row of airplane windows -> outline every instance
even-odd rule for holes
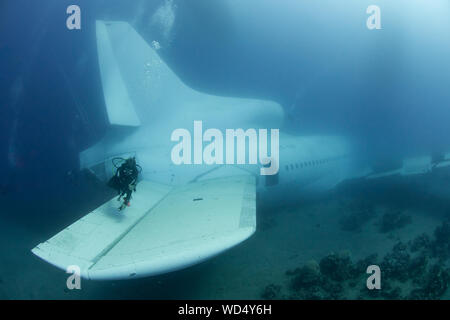
[[[345,156],[341,156],[337,157],[317,160],[308,161],[300,163],[296,163],[284,166],[287,171],[297,169],[306,167],[311,166],[315,166],[331,162],[332,161],[338,160],[347,157]]]

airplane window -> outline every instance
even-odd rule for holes
[[[292,164],[290,166],[292,171],[294,169],[294,165]]]
[[[297,162],[295,165],[298,170],[299,166]]]
[[[290,166],[286,165],[286,170],[289,171],[289,167]]]

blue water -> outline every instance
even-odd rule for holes
[[[0,2],[0,153],[0,178],[1,196],[8,200],[8,209],[2,209],[4,223],[25,226],[37,235],[46,231],[49,236],[109,196],[108,191],[96,189],[86,181],[74,179],[69,172],[78,170],[78,153],[98,141],[105,132],[107,125],[98,65],[95,38],[95,19],[103,19],[131,21],[146,40],[157,39],[162,45],[161,56],[188,85],[202,91],[219,95],[264,98],[279,102],[286,111],[286,130],[296,134],[340,134],[357,141],[360,155],[367,159],[397,159],[424,153],[446,152],[450,150],[450,3],[444,0],[376,1],[382,9],[382,29],[369,31],[366,27],[366,8],[375,1],[368,0],[275,1],[271,0],[223,1],[194,0],[186,1],[135,1],[123,0],[71,1],[61,0],[41,1],[5,0]],[[144,280],[147,290],[142,289],[142,297],[189,297],[190,291],[175,294],[170,286],[161,289],[155,280]],[[82,30],[70,31],[65,27],[67,6],[78,3],[82,11]],[[163,5],[170,7],[167,25],[150,23],[151,17]],[[140,297],[134,283],[124,284],[120,295],[107,297]],[[20,298],[40,298],[39,289],[30,297],[25,287],[5,297]],[[81,293],[73,297],[104,297],[106,289],[100,286],[85,296]],[[44,298],[65,297],[62,291],[42,293]],[[186,271],[186,276],[200,276],[203,268]],[[41,216],[46,217],[46,226],[39,227]],[[41,274],[51,273],[53,269],[42,267]],[[171,284],[173,275],[163,278]],[[235,292],[229,292],[229,297],[240,296]]]

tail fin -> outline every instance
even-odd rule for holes
[[[97,21],[97,46],[101,78],[109,122],[111,126],[102,140],[90,148],[80,153],[80,164],[82,168],[89,168],[102,163],[109,158],[135,152],[144,148],[162,148],[169,153],[172,145],[171,134],[175,129],[192,127],[194,120],[202,120],[208,127],[223,130],[227,128],[279,128],[284,116],[283,110],[279,104],[272,101],[243,98],[217,96],[197,91],[187,86],[169,67],[159,56],[157,49],[148,43],[126,22],[113,22]]]
[[[99,64],[103,89],[104,96],[109,122],[112,125],[139,126],[140,122],[122,76],[122,73],[117,62],[117,57],[111,39],[111,35],[108,30],[112,25],[97,20],[96,30]]]
[[[143,126],[150,123],[154,131],[163,134],[168,127],[174,129],[182,125],[191,124],[193,120],[202,119],[209,122],[210,126],[221,128],[222,120],[228,118],[240,119],[243,124],[252,123],[253,127],[260,125],[266,127],[270,124],[281,123],[284,113],[280,105],[271,101],[217,96],[211,95],[192,89],[183,82],[160,57],[156,49],[151,45],[127,22],[113,22],[97,21],[97,40],[102,81],[109,120],[111,125]]]
[[[98,54],[101,76],[108,117],[111,125],[138,126],[155,120],[167,114],[167,111],[172,109],[184,99],[191,98],[198,93],[187,87],[178,77],[161,59],[155,49],[144,40],[131,25],[126,22],[114,22],[96,21]]]

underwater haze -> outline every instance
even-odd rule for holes
[[[37,1],[5,0],[0,2],[0,197],[0,299],[448,299],[450,275],[450,169],[447,162],[450,156],[450,0],[316,0],[187,0],[43,0]],[[293,188],[283,197],[278,194],[269,207],[256,201],[257,228],[252,237],[227,251],[192,267],[157,276],[130,280],[90,281],[82,279],[82,290],[71,290],[66,287],[67,274],[33,255],[32,249],[115,196],[114,190],[81,170],[79,153],[101,141],[110,128],[99,61],[96,28],[96,20],[124,21],[130,24],[149,45],[157,46],[158,55],[187,86],[202,93],[218,96],[270,100],[282,107],[283,115],[281,132],[294,136],[340,136],[351,142],[358,162],[388,172],[398,168],[391,166],[413,157],[431,156],[430,172],[411,175],[389,175],[375,179],[346,179],[325,192],[297,197]],[[379,264],[382,274],[382,290],[367,290],[366,266]],[[81,30],[69,30],[66,25],[68,7],[74,4],[81,8]],[[367,8],[374,4],[381,8],[381,30],[369,30]],[[289,169],[281,165],[279,178]]]

